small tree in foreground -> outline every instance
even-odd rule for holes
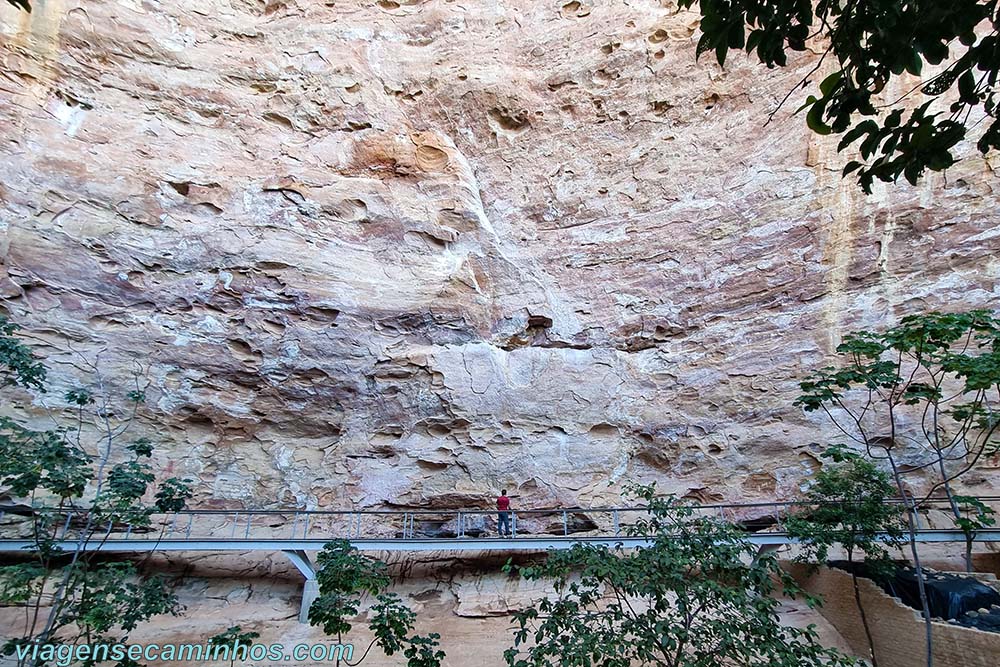
[[[33,543],[22,562],[0,566],[0,604],[24,608],[21,626],[8,628],[0,653],[14,656],[17,665],[41,665],[55,661],[52,643],[85,643],[98,648],[127,643],[128,635],[140,624],[159,614],[179,613],[178,602],[163,577],[143,577],[131,562],[107,562],[93,549],[118,530],[153,531],[152,514],[181,510],[191,494],[185,481],[172,478],[153,490],[154,475],[147,461],[154,449],[147,439],[126,440],[126,434],[145,398],[137,374],[135,386],[118,402],[105,389],[97,365],[84,360],[93,374],[93,386],[70,389],[63,397],[73,417],[69,424],[41,432],[8,417],[0,417],[0,492],[28,501],[26,533]],[[46,373],[44,366],[15,334],[18,328],[0,316],[0,385],[12,395],[3,397],[16,407],[18,395],[8,388],[14,385],[44,393]],[[125,657],[116,663],[122,667],[133,663]],[[155,496],[151,503],[143,499],[148,495]],[[91,657],[90,663],[106,661]]]
[[[803,393],[795,402],[807,411],[823,411],[834,425],[870,458],[885,462],[892,469],[900,497],[907,496],[902,477],[916,473],[927,476],[932,483],[926,497],[940,489],[948,500],[956,525],[965,514],[953,491],[955,482],[981,461],[998,453],[1000,445],[1000,321],[988,311],[977,310],[964,313],[946,314],[934,312],[904,317],[899,324],[883,332],[857,331],[846,335],[837,349],[842,361],[841,366],[818,369],[800,384]],[[901,466],[905,459],[921,459],[918,465]]]
[[[215,635],[209,638],[208,644],[221,653],[229,655],[231,667],[234,667],[236,659],[241,652],[240,649],[246,650],[250,648],[254,645],[254,641],[260,637],[260,633],[253,631],[243,631],[241,626],[237,625],[230,627],[224,632]]]
[[[835,465],[826,466],[817,473],[807,493],[807,500],[814,504],[806,511],[797,514],[786,520],[786,531],[800,540],[801,553],[798,559],[818,566],[827,562],[831,548],[838,546],[842,548],[849,563],[854,564],[858,557],[862,557],[869,575],[877,577],[887,574],[896,568],[888,549],[906,544],[903,535],[905,525],[901,506],[890,501],[896,491],[889,476],[870,462],[840,446],[834,446],[823,455]],[[855,601],[866,634],[873,666],[879,667],[874,643],[861,596],[856,568],[850,567]]]
[[[808,411],[822,411],[853,446],[869,458],[887,464],[899,497],[906,500],[907,527],[925,623],[926,665],[933,664],[931,616],[916,538],[916,514],[919,503],[914,501],[904,478],[917,473],[930,481],[927,498],[940,489],[948,499],[956,525],[962,527],[965,516],[953,488],[957,480],[984,459],[996,455],[1000,446],[1000,416],[996,397],[1000,396],[1000,321],[987,310],[974,311],[951,314],[934,312],[904,317],[899,324],[883,332],[857,331],[846,335],[837,349],[841,365],[818,369],[799,385],[803,392],[795,403]],[[971,571],[971,549],[965,566]]]
[[[965,558],[967,570],[971,572],[973,568],[972,555],[973,543],[978,531],[994,526],[996,522],[994,510],[975,497],[960,495],[956,495],[951,498],[959,510],[960,516],[954,520],[956,525],[963,533],[965,538]]]
[[[346,540],[334,540],[325,545],[317,560],[319,567],[317,578],[320,594],[309,608],[308,618],[311,625],[320,626],[327,635],[334,636],[342,643],[344,635],[353,628],[350,620],[358,616],[363,596],[367,595],[376,596],[376,601],[370,609],[369,627],[374,637],[360,658],[352,662],[344,658],[346,664],[355,665],[363,661],[374,646],[378,646],[387,657],[401,652],[405,657],[407,667],[439,667],[446,653],[439,649],[439,633],[430,633],[426,636],[411,634],[416,616],[396,594],[384,592],[391,583],[387,565],[382,561],[363,555]],[[342,660],[338,654],[337,665]]]
[[[648,503],[648,516],[624,528],[626,535],[650,540],[648,546],[628,550],[580,543],[568,550],[552,552],[541,565],[524,567],[505,566],[530,580],[552,580],[557,596],[543,599],[514,615],[514,645],[504,653],[510,667],[539,667],[556,664],[570,667],[652,665],[675,667],[838,667],[858,664],[856,660],[819,644],[815,628],[786,628],[779,622],[777,593],[793,597],[802,593],[791,577],[780,568],[773,553],[761,554],[738,527],[717,519],[695,516],[692,509],[671,498],[656,498],[653,487],[635,487],[630,492]]]

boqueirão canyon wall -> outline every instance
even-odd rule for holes
[[[521,508],[615,503],[621,481],[657,481],[662,489],[706,501],[792,498],[835,433],[825,421],[791,406],[805,373],[826,363],[844,333],[924,310],[996,306],[1000,273],[995,162],[972,152],[945,174],[930,174],[918,187],[877,185],[871,198],[839,173],[847,157],[792,114],[806,93],[797,91],[768,124],[768,115],[818,60],[811,52],[772,72],[735,53],[723,70],[707,57],[695,61],[697,16],[666,0],[408,0],[325,2],[306,0],[36,0],[31,15],[0,2],[0,295],[3,309],[50,367],[49,408],[96,363],[106,387],[127,387],[138,369],[148,397],[136,429],[155,439],[157,470],[196,479],[195,507],[486,507],[500,486],[512,489]],[[997,490],[988,466],[967,480],[981,494]],[[39,402],[28,418],[47,419]],[[895,100],[910,84],[883,93]]]

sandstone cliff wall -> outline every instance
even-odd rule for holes
[[[974,156],[917,187],[878,188],[870,199],[840,177],[835,141],[812,137],[790,107],[764,124],[780,98],[814,65],[815,54],[800,56],[784,71],[768,71],[737,55],[724,70],[694,56],[696,17],[665,0],[566,2],[545,0],[324,2],[301,0],[37,0],[30,16],[0,5],[0,295],[3,309],[42,347],[58,388],[78,381],[81,357],[98,360],[109,385],[123,384],[137,362],[149,382],[147,411],[140,426],[163,443],[158,455],[163,472],[197,477],[199,506],[480,506],[500,485],[515,489],[521,506],[587,505],[613,500],[622,479],[659,480],[664,489],[706,500],[787,497],[817,464],[815,443],[834,436],[825,424],[790,407],[803,370],[823,363],[844,332],[922,309],[996,306],[1000,273],[995,163]],[[981,493],[996,488],[988,470],[972,483]]]
[[[289,654],[299,644],[329,645],[339,639],[325,636],[320,628],[298,623],[301,577],[280,553],[265,559],[259,553],[234,556],[190,553],[155,555],[147,564],[152,571],[174,577],[179,602],[185,606],[182,616],[160,616],[131,632],[130,641],[140,644],[204,644],[210,637],[238,623],[244,631],[259,631],[261,644],[281,644]],[[449,553],[427,553],[421,556],[382,553],[394,577],[393,588],[417,614],[417,632],[439,632],[446,655],[444,667],[500,667],[506,664],[502,652],[513,645],[513,630],[508,613],[542,596],[555,594],[551,589],[504,574],[499,570],[510,554],[497,552],[474,552],[460,559]],[[783,623],[796,628],[814,624],[824,645],[850,652],[852,648],[829,621],[801,600],[782,599],[778,612]],[[355,645],[355,662],[372,639],[366,629],[372,599],[365,599],[351,631],[339,640]],[[327,667],[334,664],[334,659],[247,661],[247,665],[300,665],[304,667]],[[406,661],[398,654],[388,659],[375,648],[362,663],[367,667],[397,667]],[[0,628],[21,626],[24,615],[23,609],[0,607]],[[203,660],[199,664],[223,667],[231,665],[228,660]],[[177,661],[150,661],[151,667],[176,667]]]

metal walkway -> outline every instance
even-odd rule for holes
[[[385,552],[452,551],[543,551],[587,544],[633,548],[648,545],[648,540],[630,536],[629,527],[647,514],[645,507],[609,507],[511,511],[512,536],[494,538],[496,511],[479,510],[319,511],[293,510],[188,510],[166,515],[154,515],[151,526],[109,525],[81,534],[88,524],[86,511],[11,509],[0,511],[0,554],[24,553],[36,544],[29,538],[32,514],[45,513],[53,520],[55,544],[66,552],[87,551],[141,553],[155,551],[241,552],[256,551],[285,553],[305,578],[300,620],[305,621],[308,608],[318,593],[315,570],[306,552],[319,550],[332,539],[346,539],[359,550]],[[720,517],[746,528],[748,540],[764,551],[797,542],[782,528],[782,519],[790,513],[805,511],[816,505],[805,503],[753,503],[691,506],[696,515]],[[948,508],[941,500],[924,504],[918,517],[917,541],[928,543],[965,542],[965,535],[960,530],[931,528],[928,522],[929,513]],[[1000,542],[1000,529],[980,531],[975,535],[975,542]],[[981,500],[995,505],[1000,498],[984,496]]]
[[[569,548],[576,544],[601,545],[611,547],[636,548],[650,545],[650,540],[631,537],[566,537],[525,536],[521,537],[475,538],[385,539],[350,539],[351,545],[362,551],[391,552],[456,551],[543,551]],[[73,540],[56,541],[55,545],[66,552],[85,551],[118,552],[180,551],[240,552],[251,551],[319,551],[332,539],[212,539],[206,538],[184,539],[103,539],[99,537],[82,545]],[[921,529],[916,532],[916,541],[924,543],[965,542],[965,536],[962,531],[951,529]],[[783,532],[750,533],[747,538],[750,543],[763,547],[796,544],[798,540]],[[25,539],[0,539],[0,553],[22,552],[34,547],[34,541]],[[976,532],[974,542],[1000,542],[1000,530],[985,530]]]

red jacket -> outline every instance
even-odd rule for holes
[[[500,511],[508,511],[510,506],[510,501],[509,497],[505,496],[499,496],[496,501],[497,509]]]

